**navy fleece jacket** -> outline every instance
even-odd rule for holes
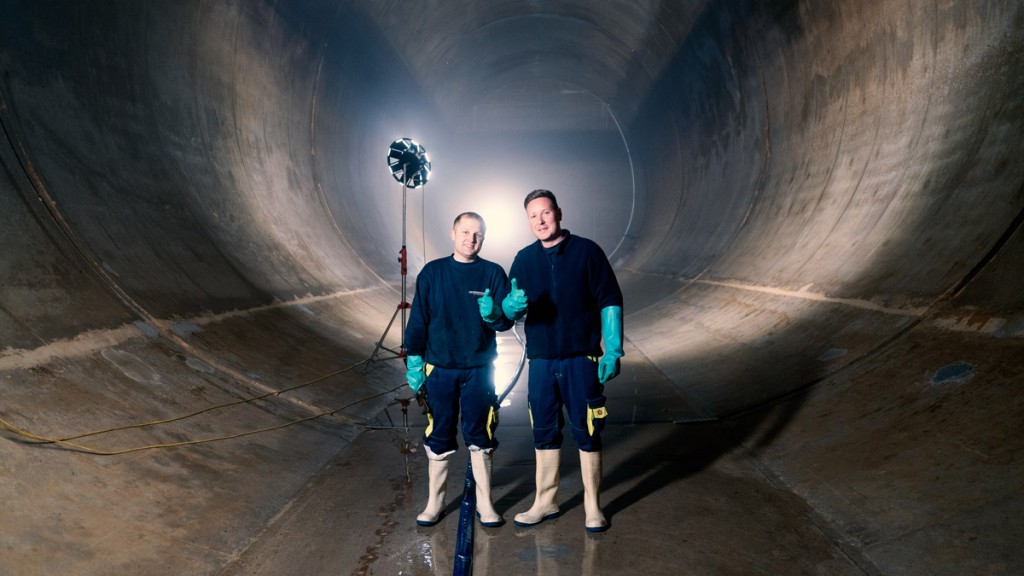
[[[496,309],[500,311],[501,302],[508,291],[508,281],[504,270],[495,263],[482,259],[469,263],[458,262],[451,256],[430,261],[417,276],[414,296],[405,333],[407,354],[422,356],[427,363],[446,368],[460,369],[480,367],[492,362],[497,355],[495,332],[506,330],[514,324],[502,315],[493,323],[485,323],[480,316],[478,302],[481,293],[490,288]]]
[[[528,358],[560,359],[581,356],[600,356],[602,352],[601,310],[608,306],[623,306],[623,297],[612,268],[602,249],[594,242],[586,238],[572,235],[565,229],[565,236],[560,243],[549,249],[544,249],[539,240],[519,251],[511,267],[509,277],[517,280],[518,287],[524,290],[528,301],[527,315],[524,323]]]

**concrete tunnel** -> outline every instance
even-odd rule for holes
[[[585,535],[572,440],[563,448],[562,518],[533,529],[476,529],[476,574],[1024,574],[1024,399],[1024,233],[1024,5],[1012,0],[887,2],[752,0],[528,1],[36,2],[14,0],[0,17],[0,203],[0,499],[0,574],[450,574],[461,479],[450,478],[450,517],[430,531],[412,522],[426,496],[419,410],[405,406],[401,359],[372,351],[398,347],[402,276],[397,255],[406,237],[409,287],[425,261],[451,253],[447,232],[455,213],[475,209],[489,222],[483,256],[508,267],[516,250],[532,241],[520,203],[534,187],[556,192],[569,230],[597,241],[609,256],[625,294],[626,355],[621,375],[607,385],[610,409],[603,500],[613,528],[599,536]],[[495,503],[506,519],[530,503],[534,470],[522,379],[504,407],[495,462]],[[406,136],[424,145],[433,165],[427,185],[403,191],[386,166],[388,144]],[[505,332],[499,364],[515,365],[519,345]]]

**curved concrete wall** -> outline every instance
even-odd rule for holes
[[[102,353],[122,374],[129,370],[111,349],[139,338],[165,344],[180,361],[162,370],[229,374],[260,390],[264,380],[312,378],[365,358],[396,306],[402,199],[384,164],[386,145],[406,135],[425,143],[436,168],[430,185],[409,195],[410,270],[447,250],[445,226],[460,209],[477,209],[492,223],[485,255],[504,263],[530,238],[520,220],[522,195],[544,186],[559,194],[569,229],[599,241],[611,255],[626,294],[627,339],[693,401],[692,418],[736,417],[737,441],[757,450],[769,468],[843,529],[870,534],[857,544],[881,543],[876,564],[900,568],[883,548],[934,544],[900,539],[932,523],[969,524],[1020,492],[1020,440],[1011,436],[1023,412],[1014,389],[1022,373],[1024,168],[1019,159],[1024,132],[1024,9],[1016,2],[647,2],[601,4],[496,2],[394,3],[14,3],[0,25],[2,164],[0,183],[0,365],[28,399],[41,366]],[[860,475],[883,464],[856,460],[882,451],[903,464],[915,490],[939,492],[940,482],[927,479],[932,426],[976,456],[949,456],[964,485],[986,478],[1017,478],[970,508],[893,521],[846,496],[864,487],[843,484],[852,477],[873,486],[879,501],[914,512],[921,506]],[[839,451],[849,455],[825,473],[808,463]],[[365,395],[385,386],[351,377],[342,387]],[[30,406],[13,404],[3,409],[32,421]],[[311,395],[298,404],[317,407],[332,397]],[[932,421],[920,412],[950,409]]]
[[[1012,10],[988,21],[995,12],[954,5],[940,10],[927,5],[864,7],[840,3],[812,7],[790,7],[760,11],[721,7],[704,15],[640,116],[652,137],[642,155],[652,161],[648,190],[679,192],[647,195],[649,215],[643,225],[663,240],[639,244],[629,268],[672,280],[664,289],[693,308],[651,302],[652,332],[671,330],[688,343],[683,358],[656,338],[636,336],[650,357],[718,414],[779,393],[780,388],[811,382],[865,356],[915,323],[969,283],[998,252],[1009,259],[1016,248],[1005,244],[1020,225],[1022,176],[1002,135],[1020,134],[1021,100],[1015,96],[1021,78],[1013,59],[1021,48]],[[987,312],[1001,317],[1020,305],[1016,289],[989,287],[1001,305]],[[722,375],[724,359],[733,358],[731,374]]]

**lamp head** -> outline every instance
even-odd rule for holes
[[[390,146],[387,158],[388,165],[393,177],[409,188],[418,188],[423,186],[429,179],[431,164],[424,147],[409,138],[401,138],[394,141]]]

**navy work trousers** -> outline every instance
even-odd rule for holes
[[[528,400],[535,448],[541,450],[560,448],[563,440],[562,429],[565,423],[564,407],[567,413],[571,434],[579,449],[585,452],[601,451],[601,432],[604,428],[606,415],[604,387],[598,380],[596,359],[584,356],[563,359],[531,359],[529,363]]]
[[[428,404],[432,413],[432,423],[425,432],[424,442],[435,454],[439,455],[458,450],[457,429],[461,409],[461,421],[464,440],[467,446],[475,446],[485,450],[496,448],[498,443],[488,425],[496,399],[493,380],[494,372],[493,363],[485,366],[468,369],[453,369],[432,367],[425,382]]]

